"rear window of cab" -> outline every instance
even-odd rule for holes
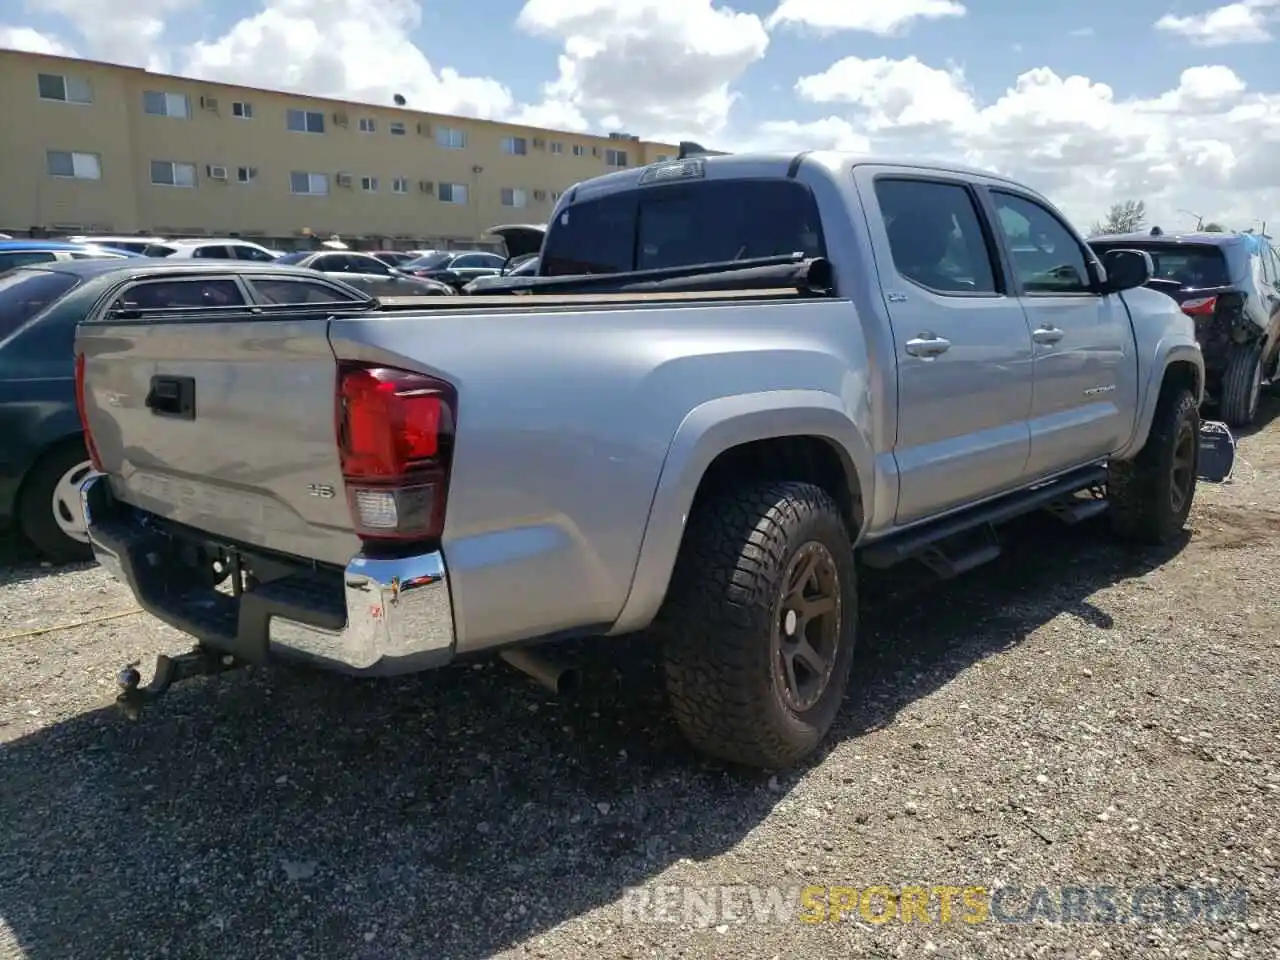
[[[799,252],[811,257],[826,256],[817,205],[809,187],[794,180],[774,178],[709,180],[638,187],[577,202],[561,210],[547,230],[539,273],[549,276],[622,272],[786,255]]]

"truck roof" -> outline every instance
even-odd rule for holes
[[[1088,242],[1127,242],[1131,243],[1149,242],[1173,244],[1192,243],[1199,245],[1228,246],[1244,242],[1244,235],[1240,234],[1212,231],[1192,231],[1184,233],[1169,233],[1153,234],[1148,231],[1134,231],[1134,232],[1100,235],[1088,238]]]
[[[833,173],[868,165],[899,167],[949,173],[1000,181],[1025,191],[1030,190],[1026,185],[995,172],[939,159],[859,154],[847,151],[805,151],[801,152],[760,152],[690,156],[683,160],[676,158],[639,167],[628,168],[580,182],[566,192],[572,200],[582,195],[595,196],[632,188],[640,184],[647,173],[655,168],[678,165],[689,160],[697,160],[704,164],[707,174],[717,177],[790,176],[802,162],[811,162]]]

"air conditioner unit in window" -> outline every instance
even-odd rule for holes
[[[433,194],[435,191],[435,185],[433,181],[421,180],[418,185],[421,192],[427,194]]]
[[[533,147],[536,149],[542,150],[546,148],[546,143],[545,139],[541,138],[533,138]]]
[[[351,174],[344,172],[338,172],[335,177],[337,185],[343,187],[351,187],[353,183],[353,178]]]
[[[333,120],[336,126],[346,127],[349,123],[349,119],[347,114],[343,112],[335,112],[333,115]]]
[[[202,109],[212,112],[217,112],[219,108],[219,103],[218,98],[206,96],[200,96],[200,105]]]
[[[228,178],[228,172],[226,166],[220,165],[208,165],[206,168],[206,174],[209,179],[221,181],[226,181]]]
[[[545,201],[547,195],[545,190],[537,189],[533,191],[533,196],[536,201]]]
[[[432,133],[431,123],[424,121],[417,122],[416,128],[419,135],[426,136],[430,136]]]

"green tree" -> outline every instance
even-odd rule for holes
[[[1220,224],[1216,222],[1211,222],[1205,225],[1204,230],[1206,232],[1226,232],[1224,227]]]
[[[1141,229],[1146,221],[1145,201],[1140,200],[1126,200],[1115,203],[1111,206],[1105,219],[1094,223],[1091,229],[1092,234],[1115,234],[1135,232]]]

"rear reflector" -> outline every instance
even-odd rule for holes
[[[353,526],[361,537],[397,540],[437,539],[442,533],[454,434],[456,390],[443,380],[414,372],[345,361],[339,365],[337,392],[337,433],[342,468]]]
[[[1191,316],[1209,316],[1215,313],[1217,302],[1217,296],[1204,297],[1192,299],[1182,302],[1181,308],[1184,313]]]

